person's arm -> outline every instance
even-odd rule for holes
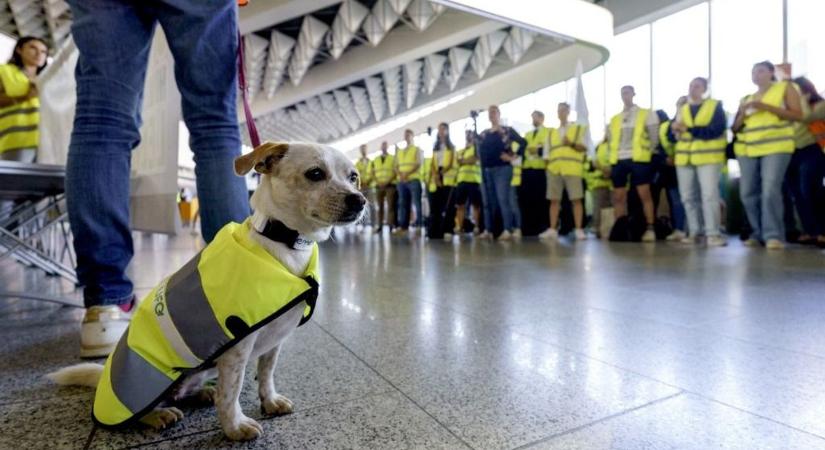
[[[405,175],[408,176],[414,173],[420,169],[422,162],[422,154],[420,148],[416,147],[415,146],[416,156],[416,163],[413,168]]]
[[[509,129],[509,136],[511,141],[518,143],[518,149],[516,153],[519,157],[523,157],[527,146],[527,141],[514,129],[511,126]]]
[[[584,138],[588,128],[584,125],[578,125],[578,130],[576,138],[576,142],[573,143],[572,146],[575,150],[583,153],[587,150],[584,144]]]
[[[5,91],[2,87],[2,84],[0,84],[0,108],[4,108],[12,106],[26,101],[34,98],[38,97],[39,93],[35,84],[30,82],[29,89],[27,93],[21,96],[15,97],[6,95]]]
[[[807,116],[806,120],[808,123],[819,120],[825,120],[825,101],[820,101],[814,105],[811,109],[811,113]]]
[[[694,138],[705,140],[714,139],[724,135],[725,131],[726,131],[727,121],[723,107],[721,102],[718,103],[710,124],[704,127],[694,127],[687,129]]]
[[[771,112],[782,119],[790,121],[802,121],[804,118],[801,105],[801,98],[797,89],[793,85],[788,84],[785,94],[785,108],[771,106],[760,101],[756,102],[751,102],[750,106],[758,110]]]

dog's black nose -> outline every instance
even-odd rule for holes
[[[359,193],[349,194],[345,197],[345,206],[348,211],[360,212],[364,207],[366,203],[366,199],[365,196]]]

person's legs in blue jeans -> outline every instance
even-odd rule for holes
[[[521,221],[521,211],[518,202],[518,188],[515,186],[510,186],[509,198],[509,204],[513,219],[514,228],[520,230],[522,226]]]
[[[497,208],[497,201],[495,187],[495,183],[493,171],[496,168],[483,168],[483,180],[482,187],[485,231],[493,234],[494,215]]]
[[[194,155],[196,176],[202,223],[202,233],[206,242],[211,242],[217,232],[230,221],[242,222],[250,213],[246,183],[244,179],[235,175],[233,160],[242,153],[236,109],[237,99],[237,7],[234,1],[208,2],[197,0],[167,0],[167,5],[159,6],[158,19],[165,33],[175,61],[175,74],[178,88],[181,94],[183,118],[190,133],[189,143]]]
[[[721,176],[722,164],[699,165],[696,169],[701,198],[702,214],[704,222],[705,233],[708,237],[715,236],[721,236],[721,205],[719,187],[719,180]]]
[[[704,232],[703,219],[703,211],[700,207],[700,183],[698,179],[698,166],[687,165],[676,167],[679,186],[679,191],[686,216],[688,232],[690,236],[698,236]]]
[[[398,185],[398,224],[401,229],[406,229],[409,225],[410,204],[411,196],[410,188],[408,182],[400,182]]]
[[[763,240],[762,229],[762,199],[761,160],[763,159],[740,156],[738,159],[741,169],[740,188],[740,195],[750,226],[752,230],[750,239]]]
[[[680,198],[679,189],[678,187],[666,187],[666,193],[671,211],[672,223],[674,230],[685,231],[685,224],[686,220],[685,215],[685,209]]]
[[[422,187],[421,183],[417,179],[409,182],[409,187],[412,198],[411,204],[415,204],[416,218],[415,225],[420,228],[424,225],[424,219],[422,203]]]
[[[133,285],[124,273],[133,255],[133,246],[129,222],[130,165],[131,150],[139,144],[141,98],[155,22],[153,15],[143,7],[104,1],[70,1],[73,13],[72,35],[80,54],[76,69],[77,102],[66,171],[66,192],[69,216],[77,259],[77,275],[84,288],[85,306],[126,304],[133,298]]]
[[[767,240],[771,239],[784,240],[785,236],[784,219],[783,221],[784,208],[782,190],[782,185],[792,154],[773,154],[761,157],[761,202],[761,226],[763,238]]]
[[[510,192],[512,177],[512,166],[506,165],[492,168],[495,197],[501,212],[504,230],[509,231],[514,231],[513,211],[510,206]]]
[[[825,156],[817,143],[806,148],[798,149],[794,155],[792,164],[796,163],[798,167],[798,180],[792,188],[794,200],[804,233],[813,238],[822,235],[825,231],[824,226],[817,214],[817,208],[823,208],[821,196],[823,188],[823,166],[825,166]]]

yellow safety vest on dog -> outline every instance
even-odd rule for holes
[[[309,265],[302,278],[295,276],[248,236],[252,226],[247,220],[244,224],[231,223],[222,228],[210,244],[176,273],[162,281],[138,306],[128,328],[107,360],[96,393],[93,410],[93,420],[104,426],[117,426],[143,417],[176,388],[185,375],[210,367],[218,357],[249,334],[275,319],[296,305],[307,303],[301,325],[312,316],[318,292],[318,247],[314,245]]]
[[[727,137],[724,131],[719,137],[712,139],[696,139],[687,131],[680,134],[679,139],[676,144],[675,165],[680,166],[691,165],[724,164],[726,160]],[[682,105],[681,118],[687,128],[706,127],[710,125],[719,104],[717,100],[707,99],[700,106],[694,118],[689,104]]]
[[[547,171],[553,175],[572,176],[582,177],[585,157],[585,152],[581,152],[571,146],[563,144],[563,138],[567,137],[571,144],[575,144],[584,145],[585,126],[577,124],[568,124],[565,135],[566,136],[562,136],[559,130],[555,128],[550,131],[550,148],[548,160]]]
[[[736,135],[740,143],[734,147],[737,155],[754,158],[775,154],[790,153],[795,152],[794,129],[794,124],[768,111],[756,111],[744,119],[744,126]],[[765,104],[779,108],[783,108],[786,90],[789,86],[788,82],[776,82],[766,91],[761,100]],[[754,100],[754,95],[746,97],[747,102]]]
[[[39,98],[35,97],[0,109],[0,153],[8,151],[24,149],[36,149],[39,145]],[[21,97],[26,95],[29,91],[31,83],[24,73],[14,64],[0,65],[0,79],[5,95],[12,97]]]

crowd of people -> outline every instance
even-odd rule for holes
[[[580,241],[592,234],[613,240],[651,242],[661,239],[716,248],[727,244],[723,219],[726,201],[728,159],[737,159],[741,170],[738,191],[744,211],[740,233],[747,246],[783,249],[787,240],[825,248],[825,102],[807,78],[778,81],[774,65],[767,61],[753,65],[752,79],[757,91],[744,97],[731,124],[720,101],[708,97],[708,79],[698,77],[691,81],[687,95],[678,99],[676,117],[635,105],[633,86],[621,87],[623,109],[608,122],[604,138],[591,153],[586,146],[587,126],[569,121],[571,106],[564,102],[557,105],[559,127],[547,128],[543,111],[532,112],[533,129],[521,136],[514,128],[502,124],[498,105],[490,106],[487,112],[491,127],[479,133],[468,129],[461,149],[451,141],[448,123],[439,124],[431,159],[414,142],[414,130],[405,130],[404,143],[391,152],[387,142],[381,143],[381,154],[370,160],[367,145],[362,145],[357,163],[363,192],[371,202],[371,213],[365,221],[378,234],[387,226],[392,234],[421,233],[432,239],[452,240],[455,235],[507,241],[531,235],[550,241],[565,233]],[[586,193],[590,193],[590,208],[585,208]]]

